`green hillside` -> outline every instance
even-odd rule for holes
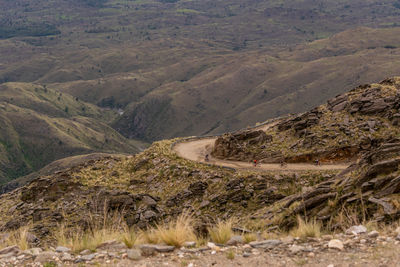
[[[0,133],[0,183],[2,183],[37,170],[49,163],[60,158],[97,151],[108,152],[123,152],[130,153],[139,151],[134,141],[127,140],[104,123],[117,115],[110,111],[101,110],[96,106],[83,102],[77,98],[42,86],[28,83],[7,83],[0,86],[0,123],[2,131]]]

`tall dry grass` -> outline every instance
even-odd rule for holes
[[[208,228],[208,230],[210,237],[212,241],[218,244],[225,244],[233,235],[234,234],[232,228],[235,221],[234,219],[229,219],[225,221],[223,221],[219,220],[216,224],[215,226]]]
[[[187,241],[196,241],[197,239],[194,229],[195,221],[189,213],[184,212],[175,220],[170,222],[166,224],[159,224],[154,228],[142,233],[141,236],[146,242],[151,243],[164,243],[171,246],[180,247]]]
[[[293,229],[290,232],[291,235],[297,237],[301,238],[314,237],[320,237],[321,235],[321,224],[316,221],[317,220],[307,221],[303,220],[299,215],[297,218],[297,226]]]

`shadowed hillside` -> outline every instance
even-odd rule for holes
[[[1,127],[0,140],[0,184],[39,169],[54,160],[73,155],[89,153],[94,151],[135,153],[139,150],[134,142],[126,139],[104,123],[116,116],[113,112],[101,110],[96,106],[83,102],[77,98],[39,85],[23,83],[8,83],[0,85],[0,123]]]

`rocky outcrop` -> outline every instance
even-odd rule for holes
[[[243,148],[249,145],[251,146],[264,144],[272,141],[272,136],[268,135],[263,131],[259,130],[255,131],[248,130],[243,132],[226,134],[220,137],[216,140],[212,155],[218,158],[241,159],[251,156]]]
[[[395,220],[400,218],[400,210],[396,203],[400,193],[400,140],[393,141],[383,144],[375,150],[363,154],[358,163],[351,166],[340,174],[324,182],[317,185],[305,193],[290,196],[282,200],[281,204],[282,208],[278,213],[271,211],[267,213],[266,218],[282,217],[284,226],[285,224],[288,228],[292,223],[293,214],[300,214],[309,216],[313,216],[322,221],[334,220],[335,215],[341,210],[350,210],[352,205],[359,207],[352,216],[357,216],[360,220],[364,219],[378,221]],[[331,227],[341,227],[335,224]],[[290,214],[286,211],[291,210]]]

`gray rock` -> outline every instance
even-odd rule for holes
[[[63,253],[62,257],[61,255],[61,260],[64,261],[72,261],[75,259],[70,255],[72,254],[67,253]]]
[[[89,249],[87,249],[82,251],[81,250],[80,255],[88,255],[92,253]]]
[[[254,248],[273,248],[281,244],[283,242],[279,240],[265,240],[263,241],[254,241],[249,243],[250,246]]]
[[[151,220],[157,217],[157,215],[154,211],[150,210],[148,210],[144,212],[143,216],[145,220]]]
[[[157,252],[154,245],[144,244],[145,245],[140,245],[139,248],[140,249],[143,256],[147,257],[155,255]]]
[[[169,252],[173,252],[175,249],[175,247],[173,246],[167,246],[161,245],[157,245],[156,247],[156,251],[159,252],[165,253]]]
[[[17,246],[10,246],[5,248],[1,250],[0,251],[0,255],[3,255],[13,253],[15,255],[19,253],[20,251],[19,247]]]
[[[355,235],[362,234],[367,232],[367,228],[366,227],[362,225],[357,225],[359,226],[353,226],[346,230],[346,234],[351,234]]]
[[[125,244],[117,241],[115,240],[111,240],[102,243],[96,247],[96,249],[110,251],[119,251],[123,250],[127,248]]]
[[[140,245],[139,248],[144,256],[149,256],[153,255],[157,252],[163,253],[172,252],[176,249],[175,248],[174,246],[158,245],[148,244],[143,244],[145,245]]]
[[[49,251],[45,251],[36,256],[35,261],[35,262],[44,263],[48,262],[52,262],[56,261],[57,257],[57,254],[55,252]]]
[[[296,254],[300,252],[305,251],[305,247],[294,244],[295,245],[292,245],[289,249],[290,252],[294,254]]]
[[[127,251],[127,257],[132,260],[140,260],[142,256],[142,254],[140,250],[138,249],[130,249],[128,250]]]
[[[12,252],[5,254],[1,254],[0,257],[0,259],[9,259],[16,256],[16,254]]]
[[[40,248],[30,248],[32,249],[25,250],[24,253],[35,256],[39,255],[43,250]]]
[[[379,232],[378,232],[374,230],[375,231],[370,231],[372,232],[368,233],[368,237],[373,238],[375,238],[379,236]]]
[[[192,248],[196,246],[196,242],[192,241],[187,241],[189,242],[186,242],[182,245],[186,248]]]
[[[398,241],[400,241],[400,234],[398,234],[395,239]]]
[[[64,253],[64,252],[66,253],[71,251],[72,250],[66,247],[61,246],[57,246],[55,251],[60,253]]]
[[[344,249],[344,247],[343,242],[337,239],[335,239],[331,240],[328,244],[328,247],[331,248],[342,250]]]
[[[243,254],[243,258],[244,256],[246,258],[251,256],[252,254],[248,252],[244,252]]]
[[[235,235],[237,236],[233,236],[227,241],[226,245],[231,246],[236,246],[236,245],[245,243],[243,237],[239,235]]]
[[[97,254],[88,254],[90,255],[85,255],[80,258],[84,261],[90,261],[94,259],[96,255]]]

